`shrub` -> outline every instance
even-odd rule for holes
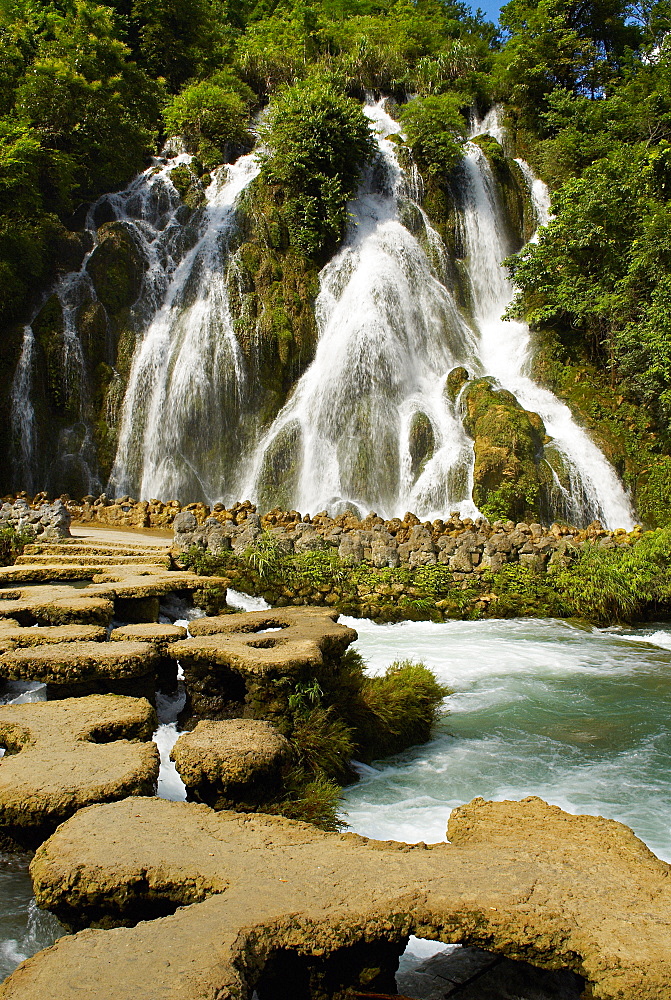
[[[356,753],[365,761],[397,753],[410,746],[428,741],[437,718],[442,701],[450,692],[449,688],[439,683],[433,673],[424,664],[403,660],[393,662],[382,677],[365,677],[361,686],[359,703],[353,706],[352,719],[355,729]]]
[[[226,160],[226,147],[230,144],[242,144],[250,139],[247,131],[248,108],[242,96],[230,89],[211,81],[203,81],[186,87],[168,103],[163,112],[164,125],[168,133],[182,136],[189,151],[208,161],[206,165],[211,166]]]
[[[337,832],[346,825],[337,816],[340,801],[341,789],[337,783],[323,775],[318,775],[305,783],[305,773],[297,769],[287,780],[288,791],[285,797],[268,811],[292,819],[310,823],[327,832]]]
[[[552,573],[552,579],[569,612],[596,622],[631,621],[660,604],[668,606],[671,595],[671,527],[646,533],[634,545],[620,545],[615,548],[605,548],[587,542],[570,566]]]
[[[20,532],[10,526],[0,530],[0,565],[5,566],[13,564],[18,556],[22,554],[25,546],[34,540],[31,534]]]
[[[333,249],[343,236],[347,222],[346,203],[355,189],[361,170],[373,156],[375,144],[359,103],[344,96],[329,81],[315,77],[279,91],[272,103],[260,134],[265,146],[263,176],[268,183],[282,185],[286,218],[292,243],[306,255],[319,255]]]
[[[308,712],[299,716],[295,723],[290,739],[302,768],[311,775],[322,776],[337,780],[342,784],[352,781],[352,771],[349,763],[353,755],[354,747],[352,731],[332,708],[315,707]]]
[[[431,175],[446,175],[463,155],[462,145],[466,135],[465,122],[460,110],[462,99],[454,95],[446,94],[413,99],[400,110],[401,121],[414,157],[418,165]]]

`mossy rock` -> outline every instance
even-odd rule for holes
[[[482,150],[492,170],[500,196],[504,204],[506,219],[510,220],[510,237],[514,250],[519,249],[531,234],[528,229],[530,201],[526,183],[517,165],[506,157],[503,149],[498,141],[491,136],[481,134],[471,141]]]
[[[432,425],[427,415],[422,412],[418,412],[413,415],[409,430],[409,447],[413,479],[417,479],[428,461],[432,458],[435,448],[435,438]]]
[[[474,440],[475,454],[473,500],[489,519],[509,518],[516,521],[525,518],[539,519],[546,504],[547,491],[552,481],[551,471],[544,458],[544,443],[547,439],[542,419],[538,414],[525,410],[510,391],[495,388],[489,378],[481,378],[471,383],[464,392],[465,407],[464,428]]]
[[[114,314],[131,305],[136,301],[140,293],[147,264],[138,239],[133,230],[122,222],[117,221],[103,224],[98,232],[99,242],[88,261],[87,268],[95,287],[98,299],[110,313]]]
[[[458,367],[451,370],[448,374],[445,387],[445,394],[451,402],[455,402],[463,386],[469,379],[469,374],[466,368],[462,367]]]
[[[265,452],[258,485],[260,505],[264,508],[271,508],[275,506],[285,509],[289,509],[296,494],[301,467],[300,465],[301,453],[300,426],[296,423],[288,426],[278,435]]]
[[[100,302],[90,300],[81,306],[77,318],[77,326],[80,340],[84,354],[90,365],[94,367],[101,363],[110,362],[109,327],[107,313]]]
[[[191,165],[182,164],[170,170],[170,180],[187,208],[194,209],[201,207],[205,202],[204,185]]]
[[[71,364],[70,370],[66,372],[66,367],[63,310],[56,294],[52,294],[47,300],[32,324],[38,347],[38,369],[42,369],[48,404],[61,416],[78,416],[80,399],[79,368]]]

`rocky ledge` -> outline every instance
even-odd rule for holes
[[[234,808],[238,810],[255,809],[262,803],[279,798],[283,790],[283,775],[291,765],[293,754],[291,745],[271,723],[261,720],[238,719],[225,721],[199,721],[193,731],[181,735],[172,750],[171,757],[186,787],[190,799],[205,803],[215,809]]]
[[[236,716],[270,719],[282,727],[290,715],[288,701],[296,684],[317,682],[325,688],[331,686],[338,673],[342,654],[357,637],[356,631],[337,622],[338,612],[328,608],[311,607],[226,615],[199,619],[190,624],[191,638],[171,644],[167,653],[180,662],[184,672],[191,713],[196,717],[225,718]]]
[[[668,944],[671,928],[670,869],[624,826],[603,818],[571,815],[534,797],[518,803],[476,800],[453,811],[448,828],[449,843],[429,845],[369,841],[354,834],[323,834],[306,825],[272,817],[213,811],[202,805],[143,798],[81,810],[38,849],[31,867],[38,901],[72,924],[134,921],[172,908],[175,914],[131,927],[78,933],[27,961],[0,987],[1,1000],[73,1000],[85,993],[99,1000],[194,1000],[198,997],[249,998],[255,988],[261,1000],[276,996],[281,977],[290,968],[301,1000],[318,984],[326,995],[342,996],[348,986],[389,992],[397,958],[409,935],[470,944],[547,968],[569,968],[588,980],[594,1000],[668,1000],[671,965]]]
[[[0,834],[21,845],[36,846],[54,831],[57,826],[83,806],[141,795],[153,795],[158,775],[159,757],[156,745],[150,741],[157,722],[155,712],[146,700],[110,695],[102,695],[48,702],[0,707],[0,744],[7,749],[0,761]]]

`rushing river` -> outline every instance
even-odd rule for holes
[[[627,630],[582,628],[561,621],[524,619],[434,624],[426,622],[379,626],[367,621],[343,619],[360,633],[357,645],[372,673],[382,672],[394,659],[423,660],[452,689],[433,741],[372,767],[361,766],[361,781],[345,790],[343,815],[353,830],[372,837],[431,842],[444,840],[450,809],[475,797],[520,799],[533,793],[571,812],[598,814],[627,823],[660,857],[671,862],[671,628],[663,625]],[[34,907],[25,856],[0,855],[0,978],[9,974],[18,962],[58,937],[58,923]],[[164,766],[160,792],[170,798],[183,798],[182,786],[175,772]],[[157,733],[165,764],[176,735],[174,722]],[[414,943],[404,961],[406,970],[436,947]],[[264,603],[235,594],[245,611]],[[161,704],[164,721],[174,716],[179,705]]]
[[[420,621],[382,627],[366,621],[347,621],[359,631],[358,647],[373,673],[381,672],[392,660],[407,658],[424,661],[453,690],[433,741],[371,768],[363,768],[361,781],[345,791],[346,818],[355,831],[373,837],[432,842],[443,841],[450,809],[479,795],[489,799],[520,799],[533,793],[573,813],[597,814],[624,822],[659,856],[671,862],[671,631],[662,626],[630,630],[583,629],[562,621],[519,619],[435,624]]]

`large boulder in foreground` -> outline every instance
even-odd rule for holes
[[[480,798],[453,811],[448,828],[449,843],[412,845],[371,841],[353,834],[326,834],[304,824],[258,814],[216,813],[202,805],[141,798],[82,810],[37,851],[31,867],[38,902],[70,923],[135,920],[181,906],[173,915],[122,929],[81,932],[24,963],[0,988],[0,1000],[72,1000],[87,992],[98,1000],[180,1000],[249,998],[255,988],[261,1000],[281,995],[272,971],[294,965],[296,996],[307,997],[298,972],[305,964],[327,975],[344,975],[356,986],[355,951],[362,968],[380,962],[379,987],[410,934],[443,941],[468,943],[549,969],[568,968],[589,980],[594,1000],[668,1000],[671,977],[671,867],[655,857],[626,826],[597,817],[573,816],[534,797],[520,802],[486,802]]]
[[[146,700],[113,695],[98,696],[0,707],[0,744],[7,749],[0,761],[0,834],[20,845],[37,846],[78,809],[93,803],[108,802],[132,796],[153,794],[158,777],[159,757],[156,745],[150,741],[157,724],[155,712]]]

